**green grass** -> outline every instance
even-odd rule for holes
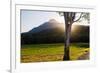
[[[22,63],[35,62],[40,62],[55,61],[62,61],[63,60],[64,48],[64,44],[61,43],[57,44],[59,43],[55,44],[38,44],[24,45],[21,46],[21,61]],[[72,45],[71,43],[70,50],[70,59],[73,60],[77,60],[77,58],[85,53],[87,52],[85,51],[89,51],[89,48],[87,43],[73,43]]]

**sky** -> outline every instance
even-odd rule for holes
[[[64,23],[64,17],[60,15],[59,14],[58,12],[54,12],[42,11],[26,10],[21,10],[21,33],[30,31],[32,29],[39,26],[45,22],[49,21],[50,19],[54,19],[61,23]],[[84,23],[74,23],[76,24],[80,24],[87,25],[87,22],[84,21]]]

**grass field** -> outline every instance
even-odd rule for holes
[[[21,46],[21,62],[23,63],[36,62],[40,62],[55,61],[62,61],[63,60],[64,48],[64,44],[61,43],[57,44],[59,43],[55,44],[38,44],[24,45]],[[86,43],[72,43],[70,47],[70,59],[73,60],[77,60],[78,58],[79,57],[87,52],[89,52],[89,47],[87,46],[90,46]]]

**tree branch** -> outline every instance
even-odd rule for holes
[[[72,22],[76,22],[79,21],[82,16],[83,13],[81,13],[79,18],[76,20]]]

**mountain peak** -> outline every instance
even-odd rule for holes
[[[50,19],[49,22],[53,22],[54,23],[58,21],[54,19]]]
[[[60,23],[55,19],[50,19],[48,22],[44,22],[44,23],[37,27],[32,29],[33,30],[28,31],[31,33],[36,33],[41,31],[50,29],[59,28],[59,29],[63,27],[61,26],[65,24]]]

